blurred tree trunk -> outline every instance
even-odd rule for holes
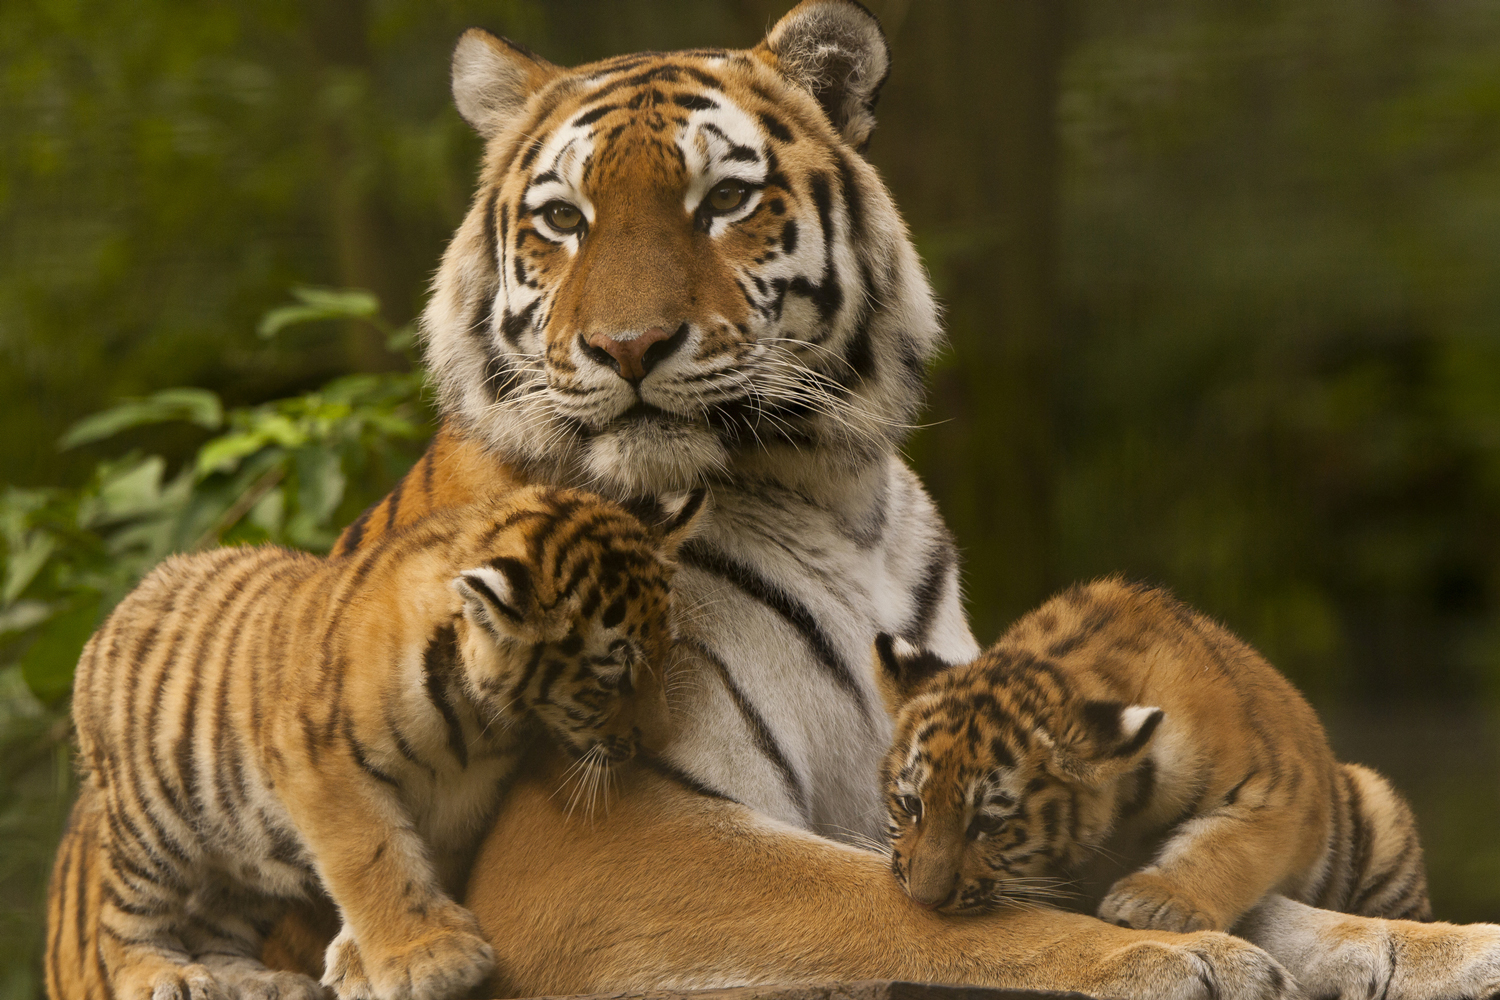
[[[369,123],[368,104],[373,88],[374,63],[368,42],[369,14],[367,0],[329,0],[309,7],[309,36],[314,49],[315,85],[311,96],[319,103],[313,110],[327,185],[324,200],[340,286],[371,291],[380,299],[383,320],[397,326],[411,316],[410,275],[403,273],[402,255],[392,251],[400,245],[401,229],[380,197],[376,177],[378,150],[369,148],[373,137],[359,133]],[[367,323],[347,323],[342,337],[346,361],[352,371],[383,371],[404,367],[404,361],[386,348],[382,334]]]
[[[884,119],[913,140],[896,149],[883,148],[877,131],[873,159],[886,170],[946,302],[953,357],[936,371],[930,419],[939,425],[919,436],[913,451],[965,554],[967,591],[975,633],[986,642],[1009,620],[1038,602],[1057,585],[1054,516],[1054,383],[1058,348],[1056,214],[1058,196],[1056,110],[1068,8],[1061,0],[895,0],[886,4],[895,65],[885,93]]]

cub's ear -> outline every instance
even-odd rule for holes
[[[493,560],[487,565],[462,571],[450,584],[464,600],[464,613],[474,625],[484,628],[497,639],[515,636],[527,618],[526,611],[532,603],[530,573],[526,566],[513,558],[501,557]]]
[[[877,683],[888,714],[894,719],[923,683],[954,665],[928,650],[921,649],[904,639],[880,632],[873,645],[873,658],[875,662]]]
[[[710,506],[706,489],[698,488],[687,493],[679,500],[663,501],[667,518],[659,524],[667,556],[674,558],[681,545],[691,538],[701,526]]]
[[[855,0],[803,0],[775,24],[755,51],[771,54],[781,72],[816,98],[836,131],[856,150],[864,150],[875,124],[873,110],[890,68],[890,50],[877,18]]]
[[[519,115],[530,95],[563,70],[537,56],[525,47],[478,28],[471,28],[462,35],[453,53],[451,71],[452,94],[459,112],[478,133],[487,139],[496,135]]]
[[[1117,701],[1086,700],[1081,704],[1077,726],[1061,739],[1043,741],[1052,743],[1053,763],[1061,774],[1085,785],[1097,787],[1133,768],[1148,747],[1164,716],[1163,710],[1157,707],[1130,705]]]

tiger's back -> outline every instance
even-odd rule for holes
[[[879,656],[902,709],[885,767],[896,873],[917,900],[956,909],[987,906],[1066,872],[1103,891],[1098,915],[1136,927],[1170,930],[1226,929],[1267,893],[1279,893],[1320,907],[1371,916],[1430,919],[1422,857],[1410,810],[1384,779],[1368,769],[1336,762],[1314,711],[1284,677],[1239,638],[1155,588],[1108,580],[1070,589],[1020,620],[977,661],[951,669],[909,653],[904,661],[887,639]]]

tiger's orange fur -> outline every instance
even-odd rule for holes
[[[1325,908],[1377,917],[1431,919],[1421,850],[1411,810],[1382,777],[1366,768],[1336,762],[1315,713],[1291,684],[1243,641],[1160,590],[1112,579],[1070,589],[1021,619],[977,661],[952,668],[914,651],[902,656],[888,636],[876,647],[898,714],[896,737],[883,767],[889,812],[893,872],[915,901],[947,911],[987,909],[1062,876],[1096,880],[1124,859],[1149,858],[1149,863],[1112,883],[1097,910],[1102,919],[1137,927],[1179,931],[1227,929],[1270,892]]]

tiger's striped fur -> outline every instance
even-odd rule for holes
[[[675,735],[656,771],[634,768],[618,807],[594,825],[571,824],[545,776],[519,776],[485,841],[464,899],[508,956],[495,997],[885,978],[1073,989],[1097,995],[1186,1000],[1290,997],[1296,989],[1276,960],[1244,941],[1211,931],[1186,937],[1116,928],[1079,915],[1040,910],[947,921],[910,904],[877,855],[834,841],[878,836],[884,821],[876,769],[891,736],[867,653],[876,633],[889,632],[956,663],[979,654],[960,607],[957,553],[938,512],[897,450],[921,404],[923,369],[942,339],[936,302],[889,193],[861,154],[890,55],[876,20],[853,0],[803,0],[752,49],[641,53],[565,70],[481,31],[462,38],[452,65],[455,102],[487,142],[472,207],[445,254],[421,326],[427,358],[440,383],[445,425],[422,465],[343,537],[341,549],[361,549],[432,511],[531,481],[596,488],[645,512],[691,485],[709,488],[715,508],[680,554],[673,592],[695,609],[684,629]],[[1459,962],[1412,931],[1340,922],[1340,963],[1309,984],[1321,996],[1363,989],[1388,954],[1389,1000],[1474,996],[1500,964],[1500,939],[1470,934]],[[1275,916],[1278,955],[1292,956],[1327,924],[1317,912]],[[90,897],[87,878],[55,881],[50,926],[69,928]],[[724,180],[755,194],[726,216],[698,210]],[[58,865],[88,842],[93,799],[84,792]],[[579,210],[584,225],[574,234],[548,229],[547,207],[559,199]],[[64,964],[90,954],[86,941],[60,936]],[[322,951],[306,939],[277,948],[288,961]]]
[[[875,648],[899,715],[896,736],[883,765],[894,873],[915,901],[949,912],[988,908],[1064,873],[1076,875],[1145,855],[1150,863],[1114,882],[1097,908],[1100,918],[1134,927],[1181,931],[1228,928],[1270,892],[1319,907],[1376,917],[1431,920],[1421,848],[1411,810],[1384,778],[1363,766],[1336,763],[1315,713],[1291,684],[1247,644],[1161,590],[1111,579],[1069,589],[1023,618],[976,661],[953,668],[880,637]]]
[[[275,547],[229,548],[166,560],[119,605],[86,646],[78,670],[73,709],[91,803],[97,804],[99,889],[97,956],[104,994],[123,998],[214,997],[226,992],[318,996],[314,983],[267,971],[258,962],[263,936],[291,901],[325,890],[338,905],[344,925],[328,950],[323,981],[341,997],[416,1000],[456,995],[490,971],[494,956],[470,913],[451,900],[475,840],[522,756],[544,733],[591,769],[627,760],[644,734],[660,746],[668,724],[661,673],[672,652],[670,577],[674,553],[699,508],[701,494],[690,498],[664,533],[612,504],[580,491],[531,488],[425,519],[353,554],[325,559]]]

